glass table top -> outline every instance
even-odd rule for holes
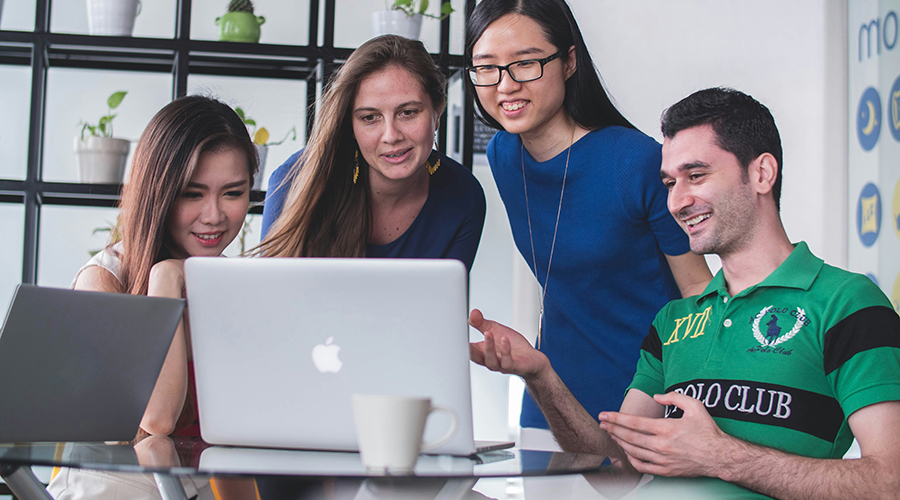
[[[381,471],[367,471],[356,453],[275,449],[241,448],[209,445],[198,438],[176,438],[150,436],[130,443],[42,443],[0,444],[0,465],[20,465],[57,466],[127,472],[160,472],[173,475],[216,474],[241,475],[270,475],[320,477],[367,477],[392,475]],[[458,457],[443,455],[421,455],[411,476],[419,477],[473,478],[558,475],[595,471],[610,464],[604,456],[511,449],[484,453],[470,457]]]

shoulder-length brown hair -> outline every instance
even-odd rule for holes
[[[364,159],[354,157],[358,148],[352,129],[352,106],[360,84],[365,78],[390,66],[402,68],[418,79],[430,99],[437,116],[443,112],[446,101],[446,80],[421,42],[394,35],[384,35],[370,40],[355,50],[337,72],[323,97],[315,126],[304,152],[285,177],[282,186],[270,186],[269,190],[290,187],[283,210],[256,252],[268,257],[364,257],[371,224],[371,215],[368,197],[368,174]],[[352,181],[357,160],[360,166],[357,184]]]
[[[170,243],[167,228],[169,210],[176,198],[187,186],[192,177],[200,157],[204,152],[229,148],[233,148],[245,154],[247,160],[248,176],[251,180],[258,167],[258,156],[245,126],[235,112],[227,105],[211,98],[200,96],[186,96],[175,100],[160,110],[152,119],[140,137],[135,150],[129,180],[124,186],[120,204],[119,226],[120,240],[124,248],[120,256],[122,263],[120,276],[124,290],[130,294],[145,295],[148,289],[150,270],[154,264],[171,257]]]

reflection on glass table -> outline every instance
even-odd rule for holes
[[[534,477],[592,472],[600,470],[610,463],[604,457],[589,455],[522,450],[504,450],[468,457],[436,456],[422,455],[410,476],[392,476],[365,470],[357,453],[221,447],[211,446],[196,438],[167,438],[155,436],[131,443],[110,444],[96,443],[46,443],[0,444],[0,473],[17,496],[25,500],[51,498],[30,471],[32,465],[87,469],[115,473],[153,473],[163,499],[187,499],[179,476],[240,476],[257,478],[274,499],[278,493],[309,489],[319,491],[328,484],[340,484],[349,496],[341,495],[336,498],[361,499],[390,498],[468,498],[472,487],[479,478]]]

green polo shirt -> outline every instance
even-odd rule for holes
[[[657,315],[642,346],[635,377],[630,386],[650,395],[675,391],[701,400],[724,432],[748,441],[792,453],[817,458],[842,458],[853,440],[846,418],[859,408],[883,401],[900,400],[900,319],[881,290],[866,277],[827,265],[801,242],[781,265],[762,282],[731,297],[721,270],[701,295],[669,302]],[[670,406],[665,416],[678,418],[682,411]]]

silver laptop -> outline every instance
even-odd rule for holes
[[[134,438],[184,309],[184,300],[18,285],[7,313],[0,339],[0,442],[61,441],[120,441]]]
[[[186,260],[185,272],[202,438],[211,444],[341,451],[358,450],[351,408],[352,393],[429,396],[433,404],[453,407],[460,421],[453,440],[434,453],[469,455],[477,451],[473,440],[467,316],[467,274],[464,265],[454,260],[396,259],[253,258],[249,259],[193,258]],[[424,439],[440,438],[450,424],[449,418],[438,412],[429,417]]]

